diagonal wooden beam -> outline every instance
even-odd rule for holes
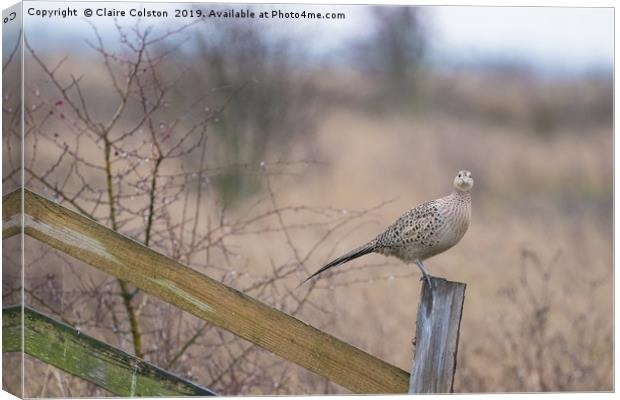
[[[370,394],[393,393],[408,393],[409,373],[246,295],[150,249],[137,242],[26,189],[24,193],[24,233],[111,275],[130,282],[141,289],[196,316],[324,377],[356,393]],[[3,236],[18,233],[20,206],[19,191],[3,196]]]
[[[215,393],[112,346],[86,335],[63,323],[55,320],[28,307],[24,307],[23,321],[24,319],[23,336],[25,340],[25,353],[44,362],[97,385],[119,396],[168,396],[211,396]],[[3,352],[20,352],[22,332],[22,307],[18,305],[2,309],[2,338]]]

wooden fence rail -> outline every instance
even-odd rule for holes
[[[109,274],[132,283],[139,288],[198,317],[230,332],[322,376],[356,393],[372,394],[385,393],[407,393],[409,386],[409,373],[360,350],[295,318],[283,313],[190,268],[164,256],[145,246],[112,230],[24,188],[24,213],[23,217],[24,233]],[[21,232],[21,190],[3,196],[3,239]]]
[[[154,365],[80,332],[69,326],[42,314],[28,307],[24,307],[23,322],[24,352],[37,359],[97,385],[119,396],[185,396],[192,395],[207,396],[216,395],[212,391],[181,378]],[[22,352],[21,340],[22,334],[22,306],[18,305],[2,309],[2,338],[3,352]]]

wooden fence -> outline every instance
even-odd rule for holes
[[[97,385],[119,396],[186,396],[190,395],[209,396],[216,394],[211,391],[168,372],[112,346],[91,337],[65,324],[42,314],[28,307],[24,307],[22,316],[22,305],[2,309],[3,329],[2,345],[4,352],[21,352],[22,324],[23,319],[23,337],[25,342],[24,349],[25,353],[37,359]]]
[[[420,307],[428,318],[418,317],[416,359],[422,360],[420,345],[435,347],[424,351],[424,356],[439,361],[428,365],[413,364],[414,378],[421,374],[419,379],[410,381],[409,373],[336,338],[171,259],[139,243],[24,188],[3,196],[3,239],[22,232],[34,238],[107,273],[128,282],[154,296],[322,376],[352,392],[365,394],[450,391],[454,374],[461,311],[465,285],[434,278],[435,284],[445,283],[443,289],[423,296]],[[22,192],[24,215],[21,214]]]

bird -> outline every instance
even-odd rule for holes
[[[426,259],[444,252],[454,246],[462,239],[469,227],[471,218],[471,193],[474,183],[471,172],[466,170],[461,170],[456,175],[453,182],[454,190],[448,195],[419,205],[407,211],[385,230],[372,240],[333,260],[308,277],[299,286],[327,270],[341,265],[365,255],[373,253],[396,257],[407,264],[414,263],[418,266],[430,289],[432,289],[430,278],[423,263]]]

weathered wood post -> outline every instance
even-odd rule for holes
[[[409,393],[450,393],[453,389],[453,383],[456,366],[460,324],[462,313],[466,284],[448,281],[442,278],[431,277],[433,289],[431,294],[427,283],[423,283],[421,298],[417,314],[415,355],[410,378]]]

